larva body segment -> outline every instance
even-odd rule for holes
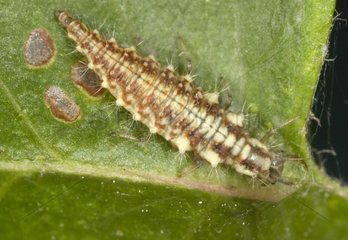
[[[240,120],[234,113],[224,111],[211,94],[204,94],[200,89],[193,86],[190,78],[178,75],[171,67],[163,68],[151,57],[145,58],[139,57],[133,48],[119,48],[114,39],[108,40],[103,39],[97,31],[92,31],[79,21],[75,19],[66,12],[57,12],[58,20],[66,27],[69,37],[76,42],[77,50],[86,56],[89,62],[89,67],[95,71],[103,81],[102,86],[108,89],[113,96],[117,99],[116,103],[125,108],[132,114],[134,119],[146,125],[152,133],[158,133],[177,147],[180,153],[191,151],[208,161],[214,168],[219,164],[232,166],[237,172],[254,177],[259,177],[274,182],[281,176],[283,161],[274,158],[275,155],[257,140],[250,137],[248,133],[241,125]]]

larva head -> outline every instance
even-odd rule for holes
[[[66,28],[68,33],[68,37],[75,41],[77,43],[78,43],[85,39],[90,34],[90,30],[82,23],[75,18],[67,12],[65,11],[59,11],[59,10],[55,12],[55,14],[61,24]],[[79,50],[78,47],[80,46],[77,46],[77,50]]]
[[[72,22],[75,20],[71,15],[70,17],[70,14],[64,11],[57,10],[56,12],[55,10],[55,14],[58,19],[62,25],[66,27]]]
[[[284,160],[280,159],[277,157],[273,157],[271,161],[271,165],[269,171],[269,176],[267,180],[271,183],[282,182],[282,173],[284,166]]]

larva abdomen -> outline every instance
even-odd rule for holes
[[[89,67],[95,71],[103,81],[102,86],[110,91],[117,99],[116,103],[125,108],[132,114],[134,119],[148,126],[152,133],[158,133],[177,147],[181,153],[192,151],[209,162],[214,167],[220,164],[228,165],[234,167],[237,172],[254,177],[259,177],[274,181],[280,177],[283,161],[276,159],[274,154],[258,141],[250,137],[247,131],[243,128],[235,114],[228,112],[221,108],[214,94],[204,94],[200,89],[193,86],[190,77],[184,77],[177,74],[172,67],[161,68],[160,64],[150,57],[146,58],[139,57],[133,48],[119,48],[114,39],[108,40],[103,39],[97,31],[92,31],[79,21],[70,16],[67,12],[57,12],[58,20],[67,28],[68,36],[76,42],[77,50],[86,56],[89,62]]]

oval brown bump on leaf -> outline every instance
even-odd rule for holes
[[[66,94],[60,87],[56,86],[51,86],[45,93],[45,101],[54,117],[60,120],[67,122],[73,122],[79,118],[80,114],[80,107],[68,96]]]
[[[83,89],[89,96],[96,97],[102,96],[105,92],[105,89],[101,87],[102,80],[97,75],[93,70],[88,68],[86,62],[80,62],[72,66],[71,75],[71,79],[75,85],[79,86],[78,87]]]
[[[33,30],[29,35],[29,36],[25,43],[24,53],[25,61],[31,66],[36,67],[40,67],[48,64],[52,61],[56,51],[54,42],[49,33],[46,29],[39,28]]]

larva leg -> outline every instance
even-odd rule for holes
[[[150,142],[150,140],[154,134],[150,132],[148,132],[148,133],[144,135],[141,139],[142,142],[146,143]]]
[[[183,164],[177,171],[177,178],[181,178],[187,176],[191,174],[198,169],[203,166],[206,162],[205,160],[196,155],[194,155],[190,161],[187,161],[187,164]],[[186,158],[185,159],[186,161]]]

